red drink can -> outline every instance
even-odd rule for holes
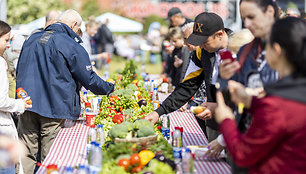
[[[85,116],[86,114],[86,125],[90,127],[95,125],[95,118],[97,114],[92,112],[86,112]]]

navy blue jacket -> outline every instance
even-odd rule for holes
[[[100,95],[110,94],[114,89],[113,84],[106,82],[99,77],[92,69],[88,54],[84,48],[79,43],[83,41],[65,24],[61,23],[56,23],[49,26],[43,31],[35,33],[24,43],[17,66],[17,87],[23,87],[31,98],[33,102],[33,107],[27,110],[37,113],[42,116],[50,118],[67,119],[78,119],[80,112],[80,99],[79,92],[81,85],[95,94]]]
[[[279,78],[279,74],[274,70],[270,67],[266,60],[265,55],[265,51],[261,43],[261,40],[256,38],[256,39],[241,48],[240,49],[237,56],[238,60],[242,59],[242,55],[245,50],[247,46],[251,46],[249,51],[248,51],[244,61],[240,70],[240,71],[235,74],[231,79],[237,81],[241,83],[245,86],[251,88],[263,87],[275,83]],[[236,120],[238,124],[238,127],[241,132],[245,132],[248,128],[252,119],[251,113],[243,112],[243,114],[236,114]],[[256,60],[261,58],[263,63],[259,64]]]
[[[265,51],[260,44],[260,39],[255,39],[255,40],[251,42],[254,42],[254,44],[248,53],[239,72],[234,75],[231,79],[239,82],[243,84],[244,86],[252,88],[258,87],[258,82],[255,81],[257,80],[261,81],[261,82],[263,86],[276,82],[279,78],[279,76],[277,72],[270,67],[265,58]],[[257,54],[259,48],[261,48],[261,52],[264,63],[263,62],[260,66],[262,67],[259,67],[258,63],[256,62]],[[237,57],[239,62],[243,52],[247,45],[252,44],[250,43],[248,44],[243,46],[239,51]],[[249,77],[253,74],[259,74],[258,79],[255,78],[253,82],[251,78]]]

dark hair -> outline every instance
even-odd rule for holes
[[[269,43],[271,45],[274,43],[278,43],[284,51],[288,62],[294,67],[294,73],[292,73],[296,76],[306,76],[306,22],[303,20],[299,18],[292,17],[288,17],[283,19],[276,21],[272,28],[270,36]]]
[[[261,8],[263,12],[266,12],[267,9],[270,4],[274,9],[275,13],[274,12],[274,17],[275,19],[279,19],[279,7],[276,2],[276,0],[241,0],[240,3],[240,4],[245,1],[246,2],[252,2],[256,4],[257,4],[257,6]]]
[[[1,37],[6,34],[10,32],[11,31],[11,27],[5,22],[0,20],[0,37]]]

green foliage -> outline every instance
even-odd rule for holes
[[[48,11],[53,10],[65,11],[66,7],[62,2],[61,0],[47,0],[49,1],[41,0],[30,0],[32,1],[26,0],[8,0],[7,3],[7,20],[10,25],[21,24],[29,23],[30,22],[46,15]]]
[[[129,98],[133,97],[134,93],[134,90],[130,89],[125,89],[127,88],[123,89],[120,89],[115,91],[110,95],[112,96],[117,95],[118,96],[122,96],[128,98]]]
[[[147,33],[149,28],[150,24],[154,22],[158,22],[162,25],[168,25],[168,21],[163,18],[160,17],[156,15],[152,15],[148,16],[145,20],[144,25],[144,27],[143,31],[146,33]]]
[[[106,153],[107,154],[103,155],[105,159],[116,159],[118,156],[123,155],[131,155],[132,153],[136,153],[133,150],[133,144],[129,143],[116,143],[114,144],[110,144],[108,148],[106,149]]]
[[[135,60],[132,59],[127,61],[124,68],[122,72],[119,73],[122,75],[122,79],[121,82],[123,87],[125,87],[131,83],[131,82],[137,78],[137,65],[135,61]]]
[[[132,59],[127,61],[123,70],[120,74],[124,75],[123,76],[127,75],[134,76],[136,73],[137,69],[137,65],[135,61],[135,60]]]
[[[91,15],[95,16],[99,16],[101,13],[99,7],[99,5],[96,0],[89,0],[87,1],[86,1],[82,8],[81,15],[84,20],[87,21],[88,17],[93,16]]]
[[[127,85],[126,89],[130,89],[134,91],[138,91],[138,87],[134,84],[131,84]]]
[[[162,135],[160,135],[159,137],[158,135],[158,139],[157,143],[154,144],[149,147],[148,150],[150,150],[156,154],[156,153],[160,153],[162,154],[168,159],[174,160],[173,154],[173,150],[172,146],[168,143],[168,141],[164,139]]]

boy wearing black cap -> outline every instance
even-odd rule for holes
[[[168,18],[170,22],[170,27],[177,27],[177,26],[181,27],[186,24],[194,21],[190,20],[192,19],[186,18],[184,17],[180,9],[176,7],[171,8],[168,12]]]
[[[154,123],[158,120],[159,116],[165,114],[175,111],[187,102],[191,98],[201,85],[204,79],[207,89],[206,88],[207,96],[207,108],[203,113],[195,115],[203,120],[207,120],[206,124],[208,127],[208,137],[209,141],[214,140],[217,136],[217,129],[218,131],[217,123],[212,119],[212,115],[216,106],[216,99],[215,95],[216,91],[215,84],[218,77],[218,69],[220,61],[220,56],[218,51],[227,47],[229,30],[224,28],[224,25],[221,17],[216,14],[212,13],[203,12],[195,18],[193,33],[185,40],[186,42],[196,46],[200,46],[202,48],[197,50],[192,57],[188,66],[184,80],[180,84],[164,102],[160,106],[160,107],[146,116],[147,119]]]

